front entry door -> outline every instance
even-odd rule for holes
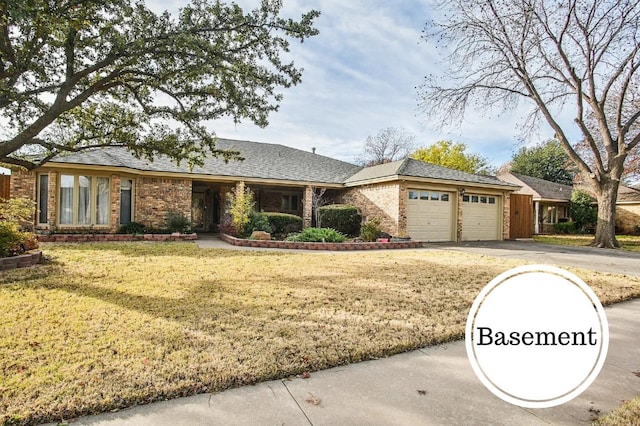
[[[193,192],[192,195],[192,204],[191,208],[192,220],[192,226],[194,231],[205,231],[205,192]]]

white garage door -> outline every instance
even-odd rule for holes
[[[462,198],[462,213],[463,217],[462,222],[462,241],[495,240],[499,239],[498,233],[499,217],[499,199],[497,196],[484,194],[465,194]]]
[[[412,239],[422,241],[452,241],[452,216],[454,201],[453,194],[446,192],[426,190],[409,189],[408,194],[407,225],[407,231]]]

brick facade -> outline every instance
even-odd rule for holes
[[[149,227],[164,227],[166,223],[167,212],[173,211],[182,214],[188,218],[191,218],[191,207],[192,181],[188,179],[178,179],[160,178],[140,177],[135,180],[135,202],[134,221],[142,223]]]
[[[33,171],[13,170],[10,180],[10,198],[26,198],[35,201],[37,200],[36,191],[36,184],[37,174]],[[37,215],[38,211],[34,212],[33,222],[36,222]]]
[[[338,196],[338,202],[357,206],[360,210],[364,220],[372,218],[377,218],[381,220],[381,227],[383,231],[393,235],[399,235],[406,234],[406,204],[407,192],[406,184],[401,185],[397,182],[391,183],[376,184],[346,189],[342,194]]]
[[[620,233],[627,234],[637,234],[640,230],[640,202],[635,204],[619,204],[616,208],[616,228]]]

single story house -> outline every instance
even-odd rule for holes
[[[114,147],[90,150],[57,157],[30,172],[14,170],[11,179],[11,197],[27,197],[37,203],[37,211],[34,220],[35,230],[68,231],[91,229],[102,232],[116,232],[120,226],[135,221],[153,227],[162,227],[169,212],[176,212],[191,218],[194,230],[204,232],[215,231],[227,213],[226,195],[233,187],[248,186],[255,192],[256,210],[293,213],[302,217],[304,228],[312,225],[312,193],[318,188],[326,188],[325,195],[335,202],[351,203],[359,208],[365,218],[377,217],[381,220],[384,231],[396,236],[408,235],[417,240],[430,241],[499,240],[509,236],[509,194],[520,186],[489,177],[470,174],[410,159],[365,168],[314,153],[281,145],[224,139],[218,139],[217,148],[239,151],[245,160],[225,162],[218,158],[206,158],[203,166],[191,169],[184,163],[178,165],[167,157],[159,156],[152,161],[137,158],[124,148]]]
[[[640,190],[624,186],[620,186],[617,199],[616,208],[616,228],[617,232],[627,234],[640,234]]]
[[[516,173],[505,173],[498,176],[501,181],[512,183],[521,187],[515,194],[523,194],[532,196],[534,210],[533,219],[534,234],[549,233],[554,233],[553,225],[557,223],[569,220],[569,204],[573,190],[572,186],[564,185],[549,181]]]

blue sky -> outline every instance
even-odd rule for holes
[[[518,124],[523,121],[517,114],[486,118],[476,111],[470,111],[462,124],[456,128],[440,131],[426,121],[418,109],[418,87],[428,73],[441,74],[440,60],[434,49],[419,38],[432,9],[429,0],[397,0],[393,2],[374,0],[284,0],[284,16],[298,18],[303,11],[315,9],[323,13],[315,23],[321,34],[301,44],[292,43],[290,56],[298,67],[304,67],[302,84],[286,90],[279,111],[270,116],[270,125],[263,130],[247,121],[237,125],[230,120],[219,120],[209,125],[219,137],[283,144],[305,150],[315,147],[318,153],[347,161],[354,161],[367,137],[386,127],[401,127],[416,135],[416,142],[423,147],[445,138],[466,143],[470,151],[486,156],[494,166],[498,166],[507,161],[520,146]],[[148,5],[157,11],[167,9],[173,13],[187,1],[148,0]],[[552,133],[544,130],[531,137],[529,143],[550,138]],[[254,8],[259,2],[255,0],[238,0],[242,8]]]

